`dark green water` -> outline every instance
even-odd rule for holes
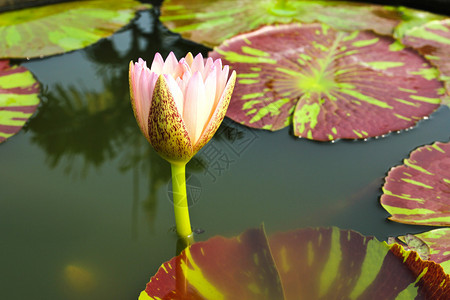
[[[165,56],[172,49],[179,57],[189,50],[195,52],[207,50],[173,35],[156,25],[152,13],[144,12],[137,21],[112,37],[86,49],[59,56],[24,63],[42,84],[42,104],[25,129],[0,146],[0,170],[1,298],[10,300],[23,299],[136,299],[158,267],[175,254],[177,236],[170,230],[174,223],[172,205],[167,192],[171,166],[155,154],[138,129],[130,105],[128,87],[128,62],[141,57],[150,61],[158,50]],[[204,240],[215,235],[232,236],[264,222],[267,232],[314,226],[337,226],[344,229],[353,229],[384,241],[388,236],[425,231],[425,227],[404,225],[386,221],[387,214],[378,204],[383,178],[390,168],[401,163],[414,148],[437,141],[448,142],[450,133],[450,110],[442,106],[429,118],[410,130],[367,141],[339,141],[335,143],[320,143],[294,138],[288,128],[277,133],[246,128],[226,119],[214,138],[188,166],[193,203],[190,211],[193,226],[206,231],[195,239]],[[69,265],[81,268],[90,274],[91,289],[80,291],[68,282],[66,271]]]

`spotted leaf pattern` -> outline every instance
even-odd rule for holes
[[[238,78],[227,116],[240,123],[251,127],[272,130],[277,130],[292,124],[295,136],[322,141],[341,139],[360,139],[377,136],[411,127],[417,122],[432,113],[440,104],[444,85],[436,78],[440,75],[426,60],[411,49],[406,49],[393,39],[366,31],[345,32],[337,31],[324,24],[290,24],[264,27],[256,31],[238,36],[226,41],[209,54],[214,58],[221,58],[238,72]]]

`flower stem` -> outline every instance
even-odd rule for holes
[[[185,239],[192,235],[188,207],[186,185],[185,168],[185,164],[179,164],[171,163],[172,178],[173,200],[177,232],[180,237]]]

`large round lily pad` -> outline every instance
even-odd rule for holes
[[[450,277],[444,273],[442,267],[433,262],[422,261],[415,252],[406,251],[398,245],[389,246],[370,237],[365,237],[353,231],[341,230],[337,228],[319,228],[315,229],[302,229],[289,232],[276,234],[267,239],[262,229],[252,229],[235,238],[216,237],[204,242],[196,243],[187,248],[178,256],[163,264],[147,285],[146,289],[140,294],[139,300],[156,299],[336,299],[443,299],[450,294]]]
[[[443,20],[440,20],[429,22],[420,26],[415,27],[407,31],[403,39],[403,43],[416,49],[428,59],[434,65],[439,69],[442,74],[442,78],[446,84],[447,94],[450,98],[450,19]],[[447,98],[446,104],[450,104],[448,96]]]
[[[403,21],[405,13],[393,7],[338,1],[327,1],[293,0],[288,1],[266,0],[259,1],[247,0],[213,0],[195,0],[191,1],[175,0],[164,0],[161,11],[161,21],[173,31],[178,32],[188,39],[211,46],[216,46],[226,39],[241,33],[250,31],[264,25],[297,22],[305,23],[320,22],[328,24],[337,29],[351,31],[369,29],[381,34],[391,34],[396,26]]]
[[[440,104],[443,84],[437,80],[438,72],[422,57],[412,50],[403,48],[400,44],[391,38],[364,31],[348,33],[337,31],[324,24],[266,26],[254,32],[238,36],[227,41],[209,55],[215,58],[222,58],[226,64],[230,64],[238,73],[238,79],[228,111],[227,116],[240,123],[250,127],[277,130],[292,124],[295,135],[321,141],[343,138],[350,139],[358,139],[377,136],[411,127],[418,121],[432,113]]]
[[[0,58],[14,58],[39,57],[57,54],[85,47],[96,42],[100,39],[109,36],[129,22],[135,15],[136,10],[150,7],[133,0],[116,0],[98,1],[77,1],[23,9],[0,14]]]
[[[433,144],[421,147],[413,151],[408,159],[405,159],[403,165],[392,168],[389,172],[383,187],[383,194],[380,201],[383,207],[392,215],[389,219],[397,222],[421,225],[450,226],[450,143],[443,143],[437,142]]]
[[[25,67],[19,66],[10,66],[8,60],[0,60],[0,143],[4,141],[19,131],[35,111],[40,101],[38,96],[39,92],[39,85],[31,73]]]

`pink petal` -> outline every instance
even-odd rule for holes
[[[157,74],[161,74],[163,70],[164,65],[164,61],[162,57],[159,53],[156,53],[155,55],[150,69],[152,70],[150,71],[157,73]]]
[[[208,76],[213,70],[213,67],[215,72],[214,64],[213,60],[210,57],[206,59],[206,64],[205,62],[204,70],[202,76],[203,74],[203,80],[205,81]]]
[[[151,105],[151,101],[153,92],[154,85],[156,81],[155,73],[150,72],[149,68],[143,68],[139,77],[136,88],[138,96],[136,100],[136,113],[138,118],[138,122],[144,135],[148,138],[148,118]]]
[[[216,107],[214,109],[204,129],[202,134],[199,138],[194,145],[194,152],[196,152],[206,144],[212,137],[217,130],[224,117],[229,104],[232,92],[235,84],[236,78],[236,73],[237,72],[233,71],[221,95]]]
[[[213,69],[208,76],[205,81],[205,87],[206,103],[206,107],[205,109],[208,113],[209,117],[211,116],[214,109],[220,97],[216,97],[216,82],[217,84],[216,75],[217,74],[214,66],[213,65]]]
[[[205,87],[203,82],[201,72],[195,72],[190,79],[186,90],[184,107],[183,118],[193,146],[200,137],[209,117],[209,114],[206,110],[206,100]]]
[[[178,61],[173,52],[170,52],[164,63],[164,68],[163,66],[162,74],[171,74],[173,77],[173,75],[176,71],[176,69],[178,65]]]
[[[184,102],[184,98],[183,93],[178,84],[172,76],[168,75],[164,75],[167,84],[173,97],[179,114],[182,115],[183,111]]]
[[[229,69],[228,65],[225,65],[223,69],[224,70],[218,69],[217,70],[217,80],[216,95],[216,99],[220,99],[227,83],[229,71]],[[222,64],[219,61],[220,65]]]
[[[201,53],[197,54],[199,55],[196,55],[191,66],[191,70],[192,74],[198,71],[199,72],[202,74],[203,74],[204,68],[204,62],[203,57]]]

